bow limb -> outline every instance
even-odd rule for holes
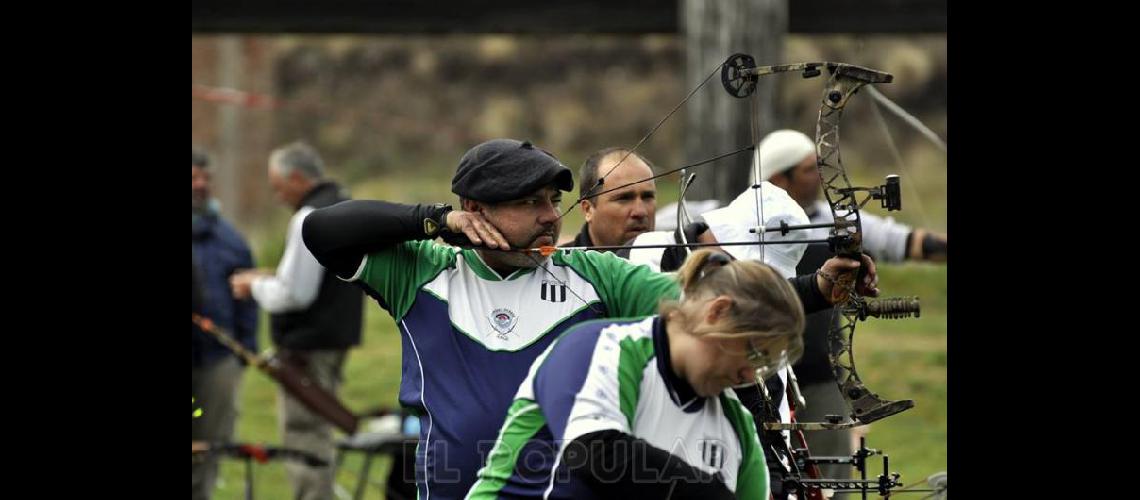
[[[865,85],[893,81],[893,74],[852,65],[829,63],[828,68],[832,74],[822,96],[816,132],[817,166],[821,177],[823,190],[836,224],[832,234],[834,240],[833,249],[837,254],[858,259],[862,252],[862,231],[859,209],[871,199],[885,199],[892,195],[888,186],[872,188],[853,187],[842,164],[839,146],[841,116],[849,98]],[[913,400],[885,400],[866,388],[856,370],[852,346],[856,322],[869,316],[900,317],[919,313],[917,298],[906,300],[894,299],[875,301],[862,298],[856,284],[862,277],[842,276],[837,286],[841,286],[846,296],[836,308],[840,316],[839,324],[829,330],[830,359],[841,394],[848,404],[852,421],[858,424],[866,424],[895,414],[913,407]],[[897,198],[886,203],[895,208],[899,206]],[[868,197],[862,201],[858,199],[860,193]]]

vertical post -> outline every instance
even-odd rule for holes
[[[867,487],[866,482],[867,478],[866,465],[866,458],[868,454],[865,447],[865,436],[860,436],[860,451],[861,459],[859,468],[861,477],[861,492],[862,500],[867,500]]]
[[[370,467],[375,450],[369,449],[364,450],[364,462],[363,462],[357,487],[354,494],[354,500],[360,500],[364,498],[364,494],[367,486]]]
[[[237,220],[239,213],[238,198],[241,191],[240,186],[241,178],[240,171],[242,162],[241,149],[242,140],[240,122],[241,106],[229,103],[220,103],[218,110],[219,147],[216,164],[213,186],[217,197],[221,203],[223,216],[232,221]],[[224,35],[218,40],[218,85],[224,88],[242,89],[242,38],[238,35]]]
[[[245,457],[246,473],[246,481],[245,496],[246,500],[254,500],[253,491],[253,472],[252,457],[247,454]]]
[[[753,55],[758,65],[783,64],[784,42],[788,24],[788,0],[681,0],[679,5],[682,32],[686,41],[686,87],[692,87],[699,83],[719,64],[736,52]],[[760,78],[754,96],[739,100],[727,94],[721,87],[718,74],[688,102],[685,112],[685,163],[690,163],[754,143],[751,121],[752,99],[757,106],[757,141],[770,131],[784,127],[783,118],[775,106],[776,77]],[[705,167],[691,188],[689,197],[693,199],[718,199],[723,203],[733,199],[750,185],[750,167],[752,154],[742,153]]]

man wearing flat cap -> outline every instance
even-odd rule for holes
[[[421,414],[420,441],[416,456],[416,481],[421,498],[462,498],[471,488],[505,418],[516,418],[526,410],[509,405],[535,359],[569,326],[593,318],[654,315],[661,298],[677,298],[679,291],[673,278],[630,263],[609,253],[558,250],[549,255],[525,250],[553,246],[560,235],[562,192],[573,190],[572,172],[551,154],[530,143],[511,139],[494,139],[475,146],[463,155],[452,181],[452,191],[459,196],[461,211],[444,204],[407,205],[375,200],[353,200],[313,211],[303,222],[303,240],[319,262],[343,279],[357,283],[393,317],[402,335],[402,377],[398,400]],[[829,283],[810,274],[796,284],[808,312],[828,307]],[[546,481],[518,470],[501,473],[503,494],[542,494]],[[457,247],[434,243],[437,236]]]

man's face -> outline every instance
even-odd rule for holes
[[[585,219],[589,224],[590,237],[596,245],[623,245],[644,232],[653,231],[655,226],[656,192],[654,180],[636,184],[583,201],[581,206]],[[597,191],[601,192],[612,188],[652,177],[652,169],[635,154],[630,154],[615,170],[606,177],[604,183]],[[609,155],[600,162],[598,168],[598,175],[603,176],[627,154],[619,151]]]
[[[284,205],[288,207],[296,207],[305,193],[301,186],[303,182],[303,178],[300,173],[294,171],[286,175],[281,174],[278,168],[271,164],[268,169],[268,179],[277,200]]]
[[[781,182],[777,182],[778,177],[784,177],[784,173],[773,176],[773,183],[785,189],[796,202],[803,207],[808,207],[820,196],[821,179],[816,164],[816,154],[810,154],[797,165],[786,171],[787,176]]]
[[[561,227],[562,201],[562,192],[551,184],[519,199],[491,204],[482,204],[484,217],[498,230],[514,249],[531,248],[542,246],[553,246],[558,239]]]
[[[209,170],[198,166],[192,165],[192,209],[199,210],[205,207],[210,197],[210,181],[211,175]]]

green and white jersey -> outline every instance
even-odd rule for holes
[[[730,388],[713,398],[700,398],[687,382],[672,373],[664,323],[656,316],[647,319],[616,322],[609,320],[592,321],[573,327],[538,358],[520,387],[490,456],[468,498],[528,497],[533,498],[590,498],[596,495],[567,471],[561,460],[564,450],[575,438],[598,431],[617,430],[642,439],[681,458],[684,462],[717,477],[741,499],[768,499],[768,475],[753,418]]]
[[[642,316],[655,313],[662,298],[676,298],[679,292],[673,277],[631,264],[611,254],[560,250],[542,261],[545,269],[521,269],[505,277],[486,266],[477,253],[426,241],[405,242],[367,256],[353,277],[395,318],[402,337],[402,371],[399,403],[421,412],[420,447],[417,454],[416,477],[421,499],[462,497],[475,481],[476,473],[492,447],[512,399],[533,361],[567,328],[582,321],[601,317]]]

